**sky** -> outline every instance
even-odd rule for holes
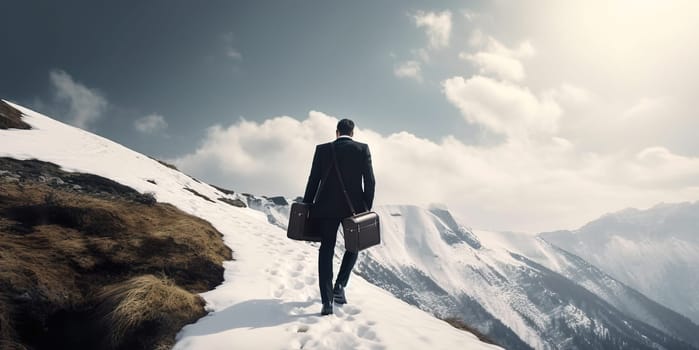
[[[695,1],[614,0],[610,1],[369,1],[136,1],[100,2],[67,0],[61,2],[0,0],[0,9],[5,15],[0,23],[0,96],[121,143],[137,151],[174,163],[184,172],[211,183],[241,192],[296,197],[304,190],[315,145],[333,140],[336,121],[348,117],[357,123],[355,139],[370,145],[377,179],[377,204],[445,205],[466,224],[477,228],[533,232],[576,228],[601,215],[628,207],[646,208],[661,202],[693,201],[699,199],[699,121],[696,94],[699,84],[694,62],[699,61],[699,23],[692,18],[699,8]]]

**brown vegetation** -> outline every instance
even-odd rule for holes
[[[176,166],[172,164],[153,157],[148,157],[167,167],[174,170],[179,171],[179,170]]]
[[[103,323],[103,327],[110,330],[108,338],[104,339],[103,347],[150,348],[170,348],[172,344],[170,339],[154,340],[151,333],[157,334],[179,329],[191,320],[193,316],[197,318],[203,316],[203,302],[200,298],[174,284],[171,280],[164,278],[158,278],[152,275],[147,275],[132,278],[126,281],[104,287],[97,294],[96,299],[98,303],[95,317]]]
[[[31,129],[30,125],[22,121],[22,114],[16,109],[12,107],[4,101],[0,100],[0,129],[8,129],[12,128],[21,129]]]
[[[468,325],[458,318],[452,317],[442,319],[455,328],[467,331],[473,334],[482,342],[486,343],[501,346],[493,340],[478,330]]]
[[[144,195],[110,180],[87,174],[65,173],[52,164],[35,161],[18,161],[0,157],[0,349],[91,349],[95,348],[130,349],[166,348],[172,345],[177,331],[205,314],[202,300],[195,293],[212,289],[223,280],[223,261],[231,258],[231,252],[223,243],[220,234],[207,222],[182,212],[173,206],[154,202],[152,196]]]

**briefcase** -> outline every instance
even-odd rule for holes
[[[313,221],[310,217],[310,211],[312,204],[306,203],[293,203],[290,208],[289,221],[287,228],[287,237],[294,240],[308,241],[321,242],[321,233],[317,231]]]
[[[345,249],[352,252],[357,252],[380,243],[380,229],[379,216],[374,212],[365,212],[343,219],[342,223],[345,243]]]

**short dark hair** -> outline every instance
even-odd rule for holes
[[[353,130],[355,125],[353,121],[349,119],[343,119],[338,122],[337,127],[337,131],[338,131],[340,135],[349,135],[353,133]]]

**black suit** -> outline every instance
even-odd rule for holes
[[[331,144],[327,143],[316,146],[314,158],[303,201],[307,203],[314,203],[311,215],[316,221],[322,237],[319,253],[319,282],[322,302],[326,304],[332,300],[332,263],[338,228],[342,219],[351,216],[352,212],[345,197],[335,169],[330,169],[333,162]],[[338,164],[349,198],[357,213],[369,210],[373,205],[375,182],[368,145],[358,142],[346,137],[341,137],[333,142]],[[349,276],[357,258],[357,253],[345,251],[344,256],[335,286],[346,286]],[[327,172],[327,179],[325,183],[321,182]]]

